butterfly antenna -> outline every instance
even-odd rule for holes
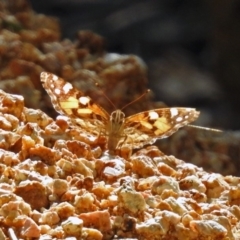
[[[130,105],[138,101],[142,98],[151,91],[149,90],[151,89],[147,89],[146,91],[137,98],[127,104],[122,108],[120,109],[122,110],[129,106]]]
[[[104,92],[101,88],[99,84],[96,82],[95,81],[95,86],[99,88],[99,89],[103,95],[107,100],[114,108],[115,109],[117,109],[115,105],[114,104]]]
[[[203,127],[195,125],[189,125],[191,124],[187,125],[187,127],[192,127],[193,128],[205,130],[217,132],[221,132],[223,131],[218,129],[212,128]]]

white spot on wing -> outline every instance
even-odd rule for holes
[[[63,87],[63,90],[65,94],[68,94],[69,90],[71,90],[73,87],[71,84],[67,82]]]
[[[182,121],[184,119],[181,117],[177,117],[176,120],[178,122]]]
[[[54,89],[55,94],[60,95],[61,91],[58,89]]]
[[[171,116],[172,117],[174,117],[178,115],[178,109],[174,108],[170,108]]]
[[[159,116],[157,112],[151,111],[150,113],[149,111],[149,116],[150,120],[154,120],[159,118]]]
[[[53,81],[57,81],[59,79],[56,75],[52,75],[52,79]]]
[[[83,96],[79,98],[79,102],[83,105],[87,105],[89,102],[91,100],[87,97]]]

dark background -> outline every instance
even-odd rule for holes
[[[59,17],[62,29],[62,38],[69,38],[74,41],[76,31],[89,29],[105,37],[107,41],[107,51],[125,54],[135,54],[141,57],[146,62],[149,69],[149,87],[155,92],[155,101],[162,101],[171,106],[194,106],[201,110],[201,124],[203,125],[226,129],[240,129],[240,108],[239,104],[240,92],[240,1],[228,0],[229,1],[210,0],[195,1],[189,0],[184,1],[178,0],[141,1],[137,0],[98,1],[90,0],[47,0],[41,1],[31,0],[33,9],[37,12]]]

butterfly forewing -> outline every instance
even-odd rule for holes
[[[53,74],[45,72],[41,72],[41,80],[45,89],[50,97],[54,107],[56,111],[71,118],[77,118],[82,119],[93,120],[97,119],[98,120],[106,123],[109,119],[109,114],[102,108],[93,102],[92,99],[79,90],[73,87],[70,83],[65,81],[61,78]]]
[[[122,144],[132,144],[137,147],[141,147],[147,144],[152,144],[158,139],[167,137],[171,135],[175,132],[180,128],[184,126],[197,119],[199,115],[199,112],[192,108],[162,108],[143,112],[127,117],[125,121],[124,128],[124,135],[128,136],[127,140]]]

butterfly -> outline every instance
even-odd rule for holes
[[[96,136],[104,136],[108,138],[107,147],[110,154],[114,155],[117,149],[119,149],[123,147],[140,148],[148,144],[153,144],[156,140],[170,136],[180,128],[197,119],[200,113],[193,108],[180,108],[176,107],[155,109],[138,113],[125,118],[125,114],[119,109],[115,110],[110,114],[81,91],[72,86],[72,84],[53,74],[46,72],[42,72],[40,77],[44,87],[51,99],[53,106],[57,112],[68,117],[81,128],[91,135]]]

